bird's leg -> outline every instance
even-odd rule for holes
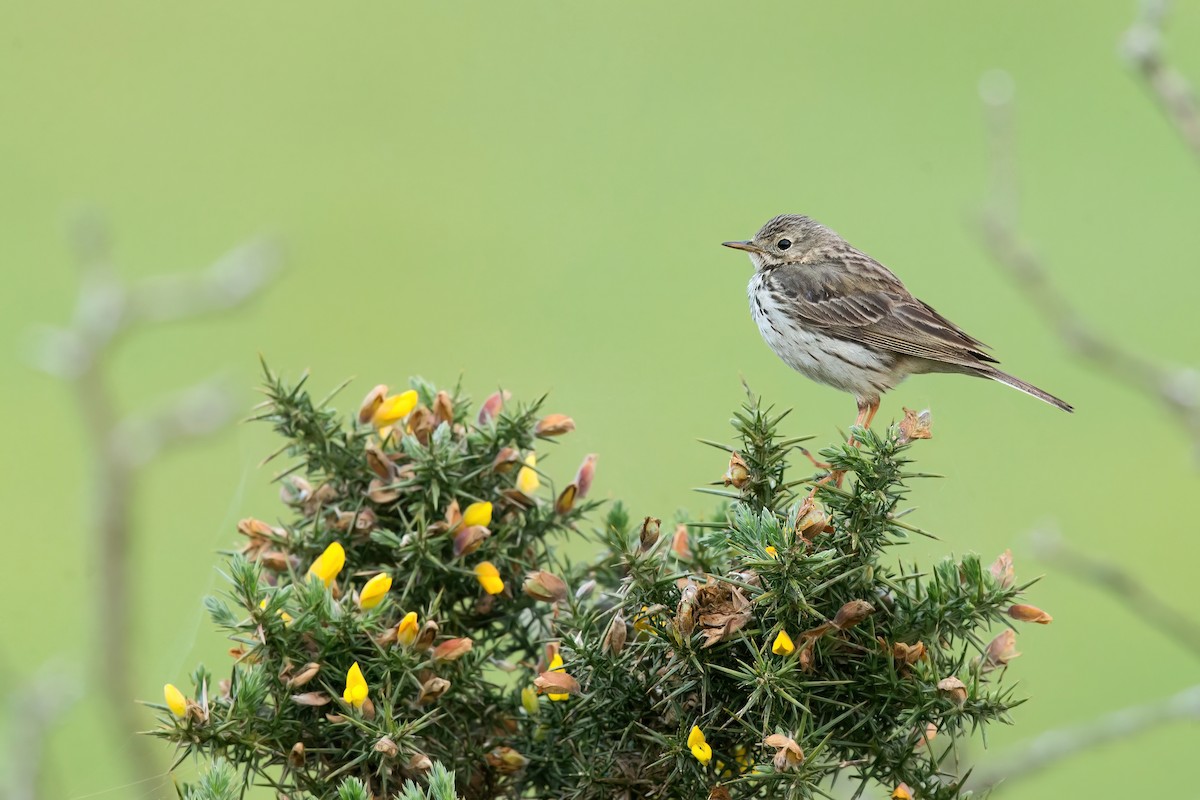
[[[878,410],[881,402],[879,398],[871,400],[867,400],[860,398],[857,401],[858,413],[854,425],[860,427],[869,428],[870,424]],[[847,443],[853,447],[857,447],[858,443],[852,434]]]

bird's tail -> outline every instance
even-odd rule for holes
[[[1068,412],[1073,412],[1073,408],[1070,404],[1035,386],[989,365],[979,369],[976,374],[1002,383]]]

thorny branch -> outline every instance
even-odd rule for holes
[[[99,601],[94,608],[101,658],[101,681],[119,727],[136,768],[145,775],[160,771],[156,758],[144,739],[132,736],[140,726],[135,706],[130,641],[133,580],[129,572],[133,491],[137,471],[160,452],[187,439],[205,435],[225,425],[232,416],[233,405],[227,391],[211,379],[182,392],[158,410],[123,416],[118,412],[104,373],[106,360],[125,334],[153,323],[163,323],[235,308],[260,292],[277,270],[277,249],[265,242],[254,242],[235,249],[198,276],[170,276],[127,285],[118,278],[112,266],[106,232],[97,220],[87,219],[74,226],[71,239],[81,271],[80,288],[72,320],[65,328],[44,328],[35,332],[32,359],[36,367],[67,382],[74,391],[86,433],[93,441],[93,536],[98,552]]]
[[[1047,266],[1019,237],[1017,174],[1013,143],[1013,85],[1006,73],[991,73],[980,84],[991,136],[993,173],[991,190],[982,219],[982,233],[997,262],[1010,272],[1033,306],[1054,326],[1067,347],[1114,378],[1156,399],[1184,427],[1200,457],[1200,376],[1190,367],[1165,367],[1104,337],[1081,317],[1061,290],[1052,283]],[[997,766],[973,772],[969,788],[985,790],[1007,785],[1088,749],[1176,721],[1200,721],[1200,685],[1195,685],[1164,699],[1111,712],[1083,725],[1048,732],[1029,741]],[[1122,38],[1122,52],[1138,71],[1184,143],[1200,158],[1200,107],[1188,81],[1163,58],[1162,27],[1168,0],[1142,0],[1138,17]],[[1042,536],[1035,542],[1042,558],[1119,596],[1123,603],[1134,608],[1141,619],[1200,656],[1200,625],[1162,602],[1150,589],[1122,568],[1070,547],[1056,538]]]
[[[1118,381],[1153,397],[1171,414],[1186,431],[1200,458],[1200,377],[1195,370],[1185,367],[1164,367],[1139,353],[1126,349],[1100,332],[1075,309],[1066,294],[1053,283],[1049,269],[1040,258],[1021,238],[1018,227],[1018,209],[1013,138],[1013,89],[1011,79],[1006,73],[989,73],[981,83],[981,93],[986,109],[991,136],[993,174],[991,191],[982,217],[982,236],[997,263],[1010,273],[1031,304],[1057,331],[1059,337],[1068,348]]]
[[[1121,43],[1122,53],[1133,67],[1137,69],[1152,94],[1185,144],[1200,158],[1200,107],[1189,81],[1165,60],[1162,45],[1164,20],[1169,4],[1168,0],[1141,0],[1139,17],[1125,34]]]
[[[1108,713],[1084,724],[1047,732],[1028,741],[1000,766],[985,770],[975,770],[969,782],[971,790],[983,790],[1000,787],[1054,765],[1066,758],[1100,745],[1127,738],[1170,722],[1185,721],[1200,722],[1200,685],[1194,685],[1170,697],[1151,703],[1129,707]]]

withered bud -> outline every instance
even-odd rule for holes
[[[253,518],[246,518],[239,521],[237,525],[237,532],[252,539],[259,539],[272,537],[280,534],[274,528],[264,521]]]
[[[689,580],[681,589],[681,598],[676,610],[675,623],[678,630],[685,637],[689,637],[695,629],[696,621],[695,606],[698,592],[698,588],[695,583]]]
[[[672,538],[671,547],[676,556],[683,560],[690,560],[692,556],[690,548],[688,528],[685,523],[679,523],[676,528]]]
[[[895,660],[904,664],[912,665],[925,656],[926,652],[926,648],[923,642],[919,641],[911,646],[902,642],[898,642],[893,645],[892,652]]]
[[[575,592],[575,600],[581,600],[589,596],[595,589],[597,584],[594,579],[589,579],[580,585]]]
[[[602,652],[616,656],[622,652],[627,640],[627,630],[625,618],[618,609],[605,632],[602,642]]]
[[[898,442],[903,443],[915,440],[932,438],[931,425],[931,412],[927,409],[919,412],[903,407],[904,418],[899,424],[900,437]]]
[[[281,501],[290,506],[302,505],[312,496],[313,489],[310,483],[302,477],[293,474],[281,482],[280,491]]]
[[[376,715],[374,703],[370,698],[365,698],[361,707],[361,712],[364,718],[368,720],[374,720]]]
[[[823,505],[815,500],[811,500],[806,503],[807,507],[798,517],[796,523],[796,531],[803,538],[810,540],[818,534],[825,532],[829,532],[833,530],[830,517]]]
[[[955,704],[960,707],[964,705],[968,695],[967,689],[962,680],[955,676],[950,676],[939,681],[937,685],[938,690],[948,695]]]
[[[526,766],[529,762],[527,758],[513,748],[505,746],[493,748],[486,756],[487,764],[501,774],[513,774]]]
[[[367,493],[367,497],[373,502],[377,504],[384,505],[392,503],[399,499],[401,493],[400,489],[393,487],[391,482],[377,478],[373,478],[370,482]]]
[[[548,602],[557,602],[563,600],[568,593],[568,587],[562,579],[550,573],[543,571],[535,571],[527,574],[523,587],[524,593],[533,599]]]
[[[648,516],[644,519],[639,535],[640,547],[642,553],[648,552],[659,540],[661,520]]]
[[[934,722],[929,722],[921,733],[920,738],[914,747],[914,750],[918,750],[929,745],[938,735],[938,727]]]
[[[1007,612],[1010,617],[1018,621],[1029,622],[1040,624],[1048,624],[1052,622],[1053,618],[1051,615],[1036,606],[1023,604],[1015,604],[1010,607]]]
[[[373,747],[374,751],[382,754],[387,758],[393,758],[398,754],[399,749],[396,743],[390,737],[384,736],[375,742]]]
[[[418,406],[411,413],[408,419],[408,425],[414,437],[423,445],[428,445],[430,437],[439,424],[435,418],[434,413],[428,408],[424,406]]]
[[[534,684],[538,691],[544,694],[578,694],[580,690],[580,685],[577,680],[565,672],[554,671],[552,672],[543,672],[534,680]]]
[[[358,420],[360,424],[365,424],[371,421],[374,415],[387,396],[389,386],[381,384],[375,386],[367,393],[362,402],[358,414]]]
[[[874,607],[868,602],[861,600],[852,600],[841,607],[837,613],[832,623],[838,630],[844,631],[852,628],[864,620],[875,611]]]
[[[457,528],[462,520],[462,513],[457,499],[453,499],[448,506],[444,516],[445,522],[449,530],[453,530]]]
[[[408,766],[409,770],[418,773],[424,773],[430,771],[433,765],[429,757],[421,753],[416,753],[409,759]]]
[[[439,626],[434,620],[427,620],[421,628],[414,643],[414,648],[420,652],[429,649],[432,645],[439,631]]]
[[[708,797],[708,800],[733,800],[728,788],[721,784],[713,786]]]
[[[436,676],[430,678],[423,683],[417,701],[420,706],[437,700],[450,689],[451,685],[448,680]]]
[[[289,567],[289,559],[286,553],[278,551],[263,551],[257,558],[263,566],[274,572],[286,572]]]
[[[368,466],[376,476],[385,481],[392,482],[395,477],[397,469],[393,460],[387,456],[377,444],[369,441],[365,448],[365,455]]]
[[[1001,588],[1009,588],[1015,583],[1015,570],[1011,550],[1006,550],[990,565],[989,570],[993,577]]]
[[[572,483],[567,485],[557,498],[555,504],[555,512],[559,515],[564,515],[570,512],[573,507],[578,494],[579,488],[576,484]]]
[[[543,418],[536,424],[535,431],[535,435],[544,436],[554,436],[566,434],[575,430],[575,423],[570,417],[563,414],[550,414]]]
[[[774,768],[778,771],[787,771],[796,769],[803,764],[805,756],[802,749],[792,738],[779,734],[771,734],[764,739],[764,745],[778,749],[773,759]]]
[[[331,702],[331,698],[326,694],[319,692],[307,692],[309,693],[296,694],[291,696],[292,701],[301,706],[316,707],[324,706]]]
[[[492,462],[492,468],[493,472],[500,474],[506,473],[512,470],[517,464],[521,463],[521,459],[519,451],[515,448],[509,447],[504,447],[499,452]]]
[[[313,679],[320,671],[320,664],[313,662],[309,662],[302,667],[286,684],[291,688],[295,688],[302,687]]]
[[[294,769],[299,769],[304,766],[306,759],[306,750],[305,745],[301,742],[296,742],[291,749],[288,758],[289,763]]]
[[[473,646],[473,640],[465,637],[463,638],[453,638],[439,644],[433,651],[433,657],[435,661],[449,662],[456,661],[471,650]]]
[[[453,552],[457,558],[475,552],[491,534],[489,528],[479,525],[465,527],[454,536]]]
[[[577,499],[581,500],[585,499],[590,490],[595,474],[595,467],[597,456],[595,453],[585,456],[575,476],[574,483],[578,488]]]
[[[723,481],[725,486],[731,485],[740,490],[750,481],[750,474],[748,466],[740,454],[736,451],[731,454],[727,471],[724,476]]]
[[[448,392],[442,390],[437,393],[433,405],[433,411],[435,420],[439,423],[453,423],[454,419],[454,411],[453,402]]]
[[[504,403],[511,395],[506,391],[497,391],[488,397],[480,407],[477,420],[480,425],[486,424],[495,418],[499,413]]]
[[[988,644],[984,656],[983,671],[989,671],[1006,665],[1021,654],[1015,649],[1015,632],[1011,629],[1006,629],[998,635]]]

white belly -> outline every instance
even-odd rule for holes
[[[852,342],[829,336],[802,326],[777,305],[770,292],[761,286],[761,275],[756,272],[748,287],[751,313],[765,342],[787,365],[811,379],[863,398],[872,398],[893,387],[902,376],[893,373],[894,359],[881,357],[873,351]]]

